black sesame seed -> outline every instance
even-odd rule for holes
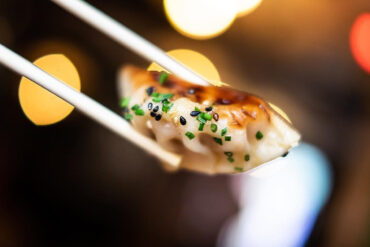
[[[207,111],[212,111],[213,107],[212,106],[210,106],[204,109]]]
[[[180,116],[180,122],[182,125],[186,125],[186,119],[182,116]]]
[[[146,91],[149,96],[152,94],[155,88],[153,86],[148,88],[147,89]]]
[[[151,110],[153,106],[154,105],[150,102],[149,104],[148,102],[148,110]]]
[[[151,117],[156,117],[158,115],[156,113],[152,112],[150,114]]]
[[[195,92],[196,91],[192,88],[191,87],[188,91],[188,94],[194,94]]]
[[[159,110],[159,106],[155,106],[153,109],[153,112],[157,112]]]
[[[221,99],[221,102],[220,103],[224,105],[228,105],[231,104],[231,101],[227,99]]]
[[[286,157],[289,153],[290,152],[287,152],[285,153],[280,157]]]
[[[219,119],[219,115],[216,113],[213,114],[213,119],[216,121],[220,120]]]
[[[161,119],[162,115],[160,114],[158,114],[155,118],[156,121],[159,121]]]
[[[200,111],[193,111],[189,114],[194,117],[199,115],[200,113]]]

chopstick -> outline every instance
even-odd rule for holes
[[[181,156],[167,151],[162,148],[154,141],[138,132],[120,116],[84,94],[79,92],[65,83],[49,74],[22,57],[1,44],[0,45],[0,63],[17,73],[28,78],[47,90],[61,98],[77,108],[81,112],[102,125],[140,147],[156,157],[162,161],[167,163],[173,166],[178,167],[181,161]]]
[[[209,85],[207,81],[201,76],[178,61],[172,58],[159,48],[143,38],[123,25],[91,5],[81,0],[51,0],[55,3],[81,19],[102,32],[117,42],[125,46],[151,62],[155,62],[172,73],[190,82],[191,82],[203,85]]]

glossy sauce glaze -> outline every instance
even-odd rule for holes
[[[194,102],[204,105],[204,109],[208,106],[212,106],[212,110],[209,112],[216,121],[221,118],[225,118],[228,119],[229,127],[236,128],[245,128],[249,122],[256,121],[270,121],[270,116],[269,112],[274,110],[262,99],[254,95],[228,87],[204,86],[193,84],[183,80],[173,75],[169,75],[168,77],[162,85],[158,82],[161,74],[161,72],[151,71],[146,73],[133,73],[137,74],[137,78],[133,80],[135,89],[144,86],[149,88],[153,86],[152,90],[161,93],[171,93],[175,95],[171,98],[174,100],[184,97]]]

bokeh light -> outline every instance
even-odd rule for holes
[[[164,0],[164,7],[168,20],[175,29],[186,36],[197,39],[205,39],[217,36],[224,32],[233,22],[238,11],[237,4],[234,0]]]
[[[225,227],[224,231],[222,231],[218,247],[271,246],[277,247],[300,246],[304,245],[311,232],[320,211],[328,199],[332,188],[332,175],[329,161],[326,156],[322,151],[310,144],[304,143],[291,150],[288,156],[277,160],[269,166],[274,166],[276,162],[281,164],[281,169],[262,177],[250,177],[249,174],[243,174],[237,175],[232,178],[232,188],[235,195],[239,202],[240,210],[238,214]]]
[[[19,100],[23,111],[30,121],[31,121],[37,125],[46,125],[53,124],[60,121],[69,115],[73,111],[74,107],[58,97],[26,78],[22,77],[19,88]],[[81,86],[78,71],[69,59],[63,55],[59,54],[53,54],[44,56],[36,60],[34,64],[57,78],[63,81],[75,89],[80,91]]]
[[[207,57],[200,53],[192,50],[186,49],[176,49],[167,52],[168,55],[175,59],[179,61],[201,75],[209,81],[214,85],[219,86],[226,84],[222,83],[217,69],[215,66]],[[148,68],[149,71],[167,71],[159,65],[153,62]]]
[[[365,13],[358,16],[355,21],[352,27],[350,34],[350,45],[352,53],[357,63],[368,73],[370,73],[370,13]]]
[[[238,12],[238,17],[240,17],[248,14],[255,10],[260,4],[261,4],[262,0],[237,0],[238,4],[239,14]]]

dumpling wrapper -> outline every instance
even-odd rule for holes
[[[183,159],[179,167],[164,166],[168,169],[184,168],[195,171],[209,174],[226,173],[232,173],[246,171],[283,155],[287,153],[289,149],[297,145],[300,139],[300,134],[282,117],[270,107],[268,103],[256,96],[227,87],[203,86],[193,84],[185,81],[173,75],[169,75],[162,85],[159,83],[161,72],[151,72],[131,66],[124,66],[119,73],[118,89],[120,98],[130,97],[130,101],[127,109],[129,114],[133,115],[131,122],[135,129],[143,134],[156,140],[165,149],[183,155]],[[162,94],[173,94],[167,105],[172,105],[167,113],[162,111],[163,102],[153,102],[153,93],[150,97],[147,91],[149,87],[154,87],[154,92]],[[196,107],[212,116],[211,120],[206,121],[203,130],[199,130],[200,124],[199,118],[189,115]],[[135,111],[130,109],[136,104],[144,111],[144,115],[135,115]],[[180,115],[186,119],[186,125],[180,123]],[[188,132],[192,133],[195,137],[191,140],[186,134]],[[211,124],[217,125],[217,131],[212,130]],[[161,114],[160,120],[156,120],[153,116]],[[212,110],[207,112],[205,108],[212,106]],[[222,137],[222,129],[228,130]],[[158,106],[159,110],[153,113],[153,109]]]

